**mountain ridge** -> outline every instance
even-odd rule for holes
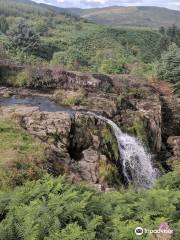
[[[96,8],[87,9],[75,8],[61,8],[55,7],[59,12],[64,12],[72,14],[100,24],[118,26],[130,26],[151,27],[158,27],[163,26],[167,27],[175,24],[180,26],[180,10],[172,10],[164,7],[142,6],[134,6],[128,7],[122,6],[110,6],[112,7]],[[54,9],[54,5],[49,7]]]
[[[117,27],[127,26],[138,27],[143,27],[158,28],[162,26],[166,27],[170,27],[174,24],[180,26],[180,10],[174,10],[167,8],[163,7],[149,6],[117,6],[117,5],[100,8],[90,8],[86,9],[80,8],[64,8],[57,6],[44,3],[38,3],[34,0],[16,0],[16,2],[29,3],[35,4],[44,7],[57,13],[62,13],[74,15],[76,17],[84,18],[86,20],[99,24],[112,26]]]

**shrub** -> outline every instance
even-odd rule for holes
[[[15,239],[30,239],[41,239],[54,240],[58,239],[75,240],[106,240],[138,240],[140,236],[136,236],[134,232],[135,228],[140,226],[149,229],[159,229],[160,224],[167,223],[174,230],[173,239],[178,240],[180,236],[179,227],[179,215],[178,215],[180,196],[180,192],[171,189],[154,189],[143,191],[136,191],[131,188],[125,190],[102,193],[96,192],[82,185],[77,185],[69,183],[65,178],[60,177],[54,178],[47,176],[42,180],[25,183],[25,186],[19,187],[11,191],[0,192],[0,214],[1,218],[0,225],[0,240]],[[149,239],[153,235],[143,234],[141,237],[142,240]]]
[[[71,106],[80,105],[82,103],[84,103],[84,95],[83,91],[79,91],[75,92],[71,91],[67,91],[65,92],[62,88],[61,90],[57,90],[54,94],[54,98],[56,102],[63,105],[73,107]]]
[[[6,33],[9,28],[9,25],[6,19],[6,17],[2,16],[0,16],[0,30],[2,33]]]
[[[107,155],[108,155],[110,159],[115,159],[113,160],[118,161],[120,156],[118,145],[117,141],[114,135],[114,134],[111,129],[107,128],[104,128],[102,131],[102,135],[105,146],[107,150]]]
[[[36,53],[39,48],[40,44],[40,40],[38,35],[37,34],[34,30],[30,28],[30,26],[22,21],[20,21],[20,22],[12,26],[8,33],[9,39],[13,46],[17,48],[19,48],[26,52],[31,53]]]
[[[17,74],[15,82],[15,85],[18,87],[27,87],[29,84],[30,80],[30,76],[28,70],[24,70],[22,71],[21,71]]]
[[[168,49],[168,51],[163,53],[161,59],[158,69],[158,72],[157,72],[159,79],[163,80],[168,81],[174,85],[174,91],[179,97],[180,95],[180,48],[178,47],[174,44],[172,44]]]

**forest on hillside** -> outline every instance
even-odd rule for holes
[[[180,29],[177,25],[162,26],[158,29],[131,27],[117,27],[101,25],[46,5],[23,1],[0,0],[0,240],[132,240],[145,239],[180,240],[180,205],[179,122],[180,72]],[[149,157],[148,152],[152,152],[152,158],[158,171],[158,177],[151,187],[139,189],[132,180],[134,172],[123,174],[123,166],[119,166],[118,160],[123,158],[123,147],[118,145],[115,128],[111,120],[128,135],[127,141],[134,139],[137,146],[147,150],[147,161]],[[32,101],[34,94],[40,94],[35,107],[39,106],[43,99],[49,104],[47,97],[67,109],[65,113],[31,108],[26,101]],[[134,231],[137,227],[160,230],[163,223],[167,230],[173,229],[173,234],[162,235],[146,233],[138,237]],[[93,161],[83,177],[78,173],[86,167],[84,163],[87,158]],[[16,107],[8,109],[9,99],[18,101]],[[19,106],[18,100],[26,96],[25,107]],[[84,110],[99,115],[84,116]],[[74,111],[82,111],[67,115],[69,108]],[[97,160],[99,165],[92,168]],[[92,183],[89,176],[92,174]],[[97,189],[100,184],[101,190]],[[6,105],[1,105],[5,101]]]

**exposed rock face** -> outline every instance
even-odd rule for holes
[[[155,99],[131,99],[129,103],[131,107],[126,106],[126,109],[120,109],[120,113],[116,116],[116,118],[119,123],[125,131],[129,131],[129,133],[134,134],[142,141],[145,141],[149,146],[151,150],[151,151],[156,152],[156,153],[160,151],[162,145],[161,132],[162,119],[161,116],[161,104],[158,98],[153,98]]]
[[[92,149],[87,149],[82,152],[82,155],[80,160],[78,164],[79,168],[79,173],[82,179],[88,181],[96,183],[98,183],[99,178],[98,174],[99,162],[100,158],[100,154],[96,151]]]
[[[163,96],[165,97],[162,97],[162,109],[163,125],[162,127],[163,135],[167,137],[170,136],[175,136],[180,135],[180,100],[179,98],[175,98],[171,96],[167,97]]]
[[[67,90],[77,90],[83,88],[91,92],[99,90],[108,91],[112,89],[112,82],[111,78],[105,75],[101,74],[92,74],[84,73],[84,74],[77,72],[72,72],[63,70],[59,68],[50,68],[42,67],[42,66],[39,68],[35,68],[29,69],[29,70],[31,74],[31,80],[29,84],[30,89],[31,88],[46,89],[55,89],[59,88]]]
[[[180,136],[172,136],[168,138],[167,142],[170,149],[172,153],[172,157],[169,158],[168,163],[171,167],[171,168],[176,169],[174,168],[180,167]]]
[[[149,130],[148,133],[148,138],[150,142],[151,149],[155,152],[159,152],[160,151],[162,142],[161,137],[161,126],[162,122],[161,115],[161,104],[159,100],[160,99],[155,98],[157,99],[153,99],[154,101],[149,100],[145,100],[138,103],[137,104],[136,106],[138,110],[139,111],[144,123],[147,130]]]
[[[136,136],[147,145],[151,152],[156,155],[156,159],[161,161],[165,167],[174,168],[179,161],[179,153],[180,145],[179,141],[180,131],[180,104],[179,100],[173,97],[168,88],[162,91],[162,87],[157,84],[157,86],[152,86],[127,76],[124,79],[118,76],[112,77],[94,74],[84,74],[64,71],[59,69],[56,70],[50,69],[47,74],[47,69],[33,69],[33,76],[36,76],[36,70],[43,83],[40,89],[53,89],[57,88],[65,93],[60,99],[59,103],[66,103],[74,97],[76,101],[70,104],[73,109],[80,110],[94,111],[114,121],[124,131]],[[122,170],[117,168],[117,161],[118,157],[117,143],[112,133],[106,123],[92,116],[78,112],[72,116],[65,112],[47,113],[49,112],[40,112],[37,108],[17,107],[13,109],[3,108],[3,116],[20,116],[22,125],[29,132],[48,144],[51,152],[50,162],[51,164],[51,171],[57,174],[64,172],[70,173],[73,178],[78,179],[82,179],[94,184],[103,184],[107,186],[112,178],[116,180],[122,177],[118,174]],[[2,87],[0,90],[0,96],[8,97],[14,94],[19,94],[25,96],[34,94],[33,90],[15,90]],[[33,81],[29,87],[34,88]],[[48,95],[49,98],[56,95]],[[105,177],[104,172],[108,173]]]
[[[53,113],[47,112],[42,112],[36,107],[17,106],[8,108],[4,107],[1,108],[1,116],[8,118],[10,117],[18,119],[20,123],[28,132],[47,144],[47,146],[49,157],[49,171],[54,174],[57,175],[64,173],[68,174],[75,180],[84,180],[91,184],[98,186],[100,185],[105,186],[113,186],[113,183],[108,182],[108,179],[100,176],[100,161],[104,161],[104,165],[109,164],[114,164],[116,160],[112,158],[108,158],[108,154],[106,150],[106,143],[103,142],[102,133],[103,129],[109,128],[105,122],[92,116],[78,112],[72,115],[66,112],[57,112]],[[121,179],[120,172],[117,171],[117,178]],[[113,152],[111,145],[108,150]],[[116,140],[112,132],[112,139]]]

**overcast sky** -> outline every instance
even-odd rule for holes
[[[101,7],[110,6],[114,5],[125,6],[153,6],[166,7],[172,9],[180,10],[180,0],[35,0],[33,1],[38,2],[54,5],[61,7],[78,7],[82,8]]]

